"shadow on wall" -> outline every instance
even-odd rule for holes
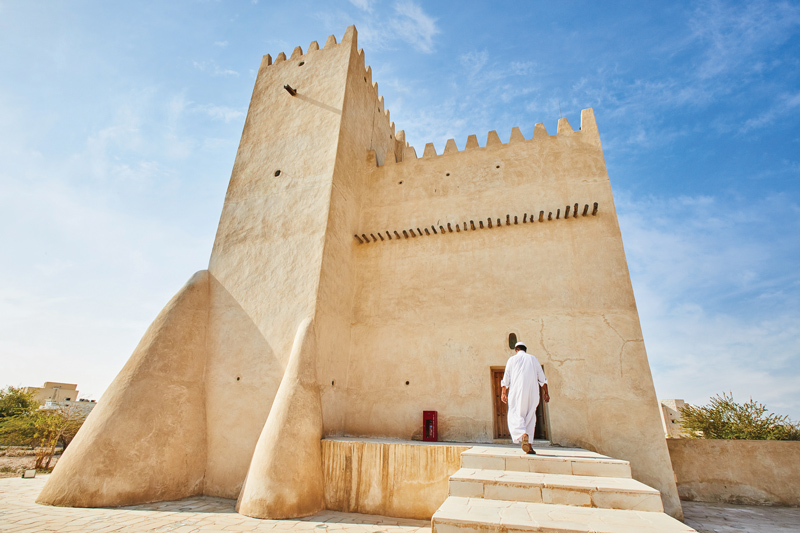
[[[265,423],[284,373],[284,368],[275,352],[251,317],[227,289],[212,274],[211,279],[211,300],[207,341],[208,357],[205,380],[208,452],[204,486],[204,495],[237,499],[248,470],[257,441]]]

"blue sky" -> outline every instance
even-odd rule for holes
[[[506,141],[515,125],[528,137],[538,121],[554,134],[560,113],[578,128],[581,108],[595,108],[658,397],[704,403],[714,394],[731,390],[739,401],[753,396],[774,411],[800,420],[800,128],[800,2],[785,2],[433,2],[358,0],[336,2],[202,1],[0,1],[0,368],[0,384],[36,385],[46,380],[76,382],[84,395],[98,399],[129,356],[152,318],[192,274],[206,266],[261,55],[276,55],[334,34],[340,39],[349,23],[358,26],[359,39],[393,120],[419,152],[430,141],[441,151],[451,136],[462,149],[470,133],[484,141],[490,129]]]

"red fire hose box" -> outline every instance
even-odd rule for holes
[[[423,411],[423,441],[431,441],[435,442],[438,441],[438,415],[437,411]]]

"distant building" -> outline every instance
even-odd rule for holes
[[[687,436],[681,425],[682,416],[681,415],[681,409],[687,406],[686,402],[681,399],[668,399],[664,400],[660,400],[660,409],[663,426],[666,438],[683,438]]]
[[[58,402],[63,401],[77,401],[79,392],[77,389],[77,384],[62,383],[56,382],[45,382],[43,387],[26,387],[25,392],[36,392],[36,401],[42,404],[49,400]]]
[[[25,392],[36,392],[35,400],[42,405],[39,409],[58,409],[70,407],[86,415],[96,406],[95,400],[79,399],[78,396],[77,384],[54,382],[45,382],[43,387],[25,387]]]

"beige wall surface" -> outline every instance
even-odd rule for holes
[[[348,67],[352,58],[352,41],[345,41],[270,64],[266,58],[259,72],[228,189],[209,266],[214,279],[209,320],[209,356],[206,388],[208,408],[208,462],[205,483],[205,494],[230,498],[238,497],[258,439],[283,376],[297,328],[304,319],[315,314],[323,249],[328,221],[331,187]],[[294,98],[283,88],[287,83],[299,93]]]
[[[460,468],[462,452],[468,450],[469,446],[407,444],[403,443],[338,440],[334,439],[322,439],[322,450],[325,486],[325,503],[327,509],[340,511],[419,519],[429,519],[447,497],[449,492],[448,478]]]
[[[734,504],[800,506],[800,441],[760,441],[693,439],[667,439],[667,441],[681,499],[691,501],[736,503]]]
[[[575,133],[564,119],[556,136],[543,135],[379,167],[371,171],[357,234],[437,228],[437,235],[353,245],[357,268],[355,303],[348,368],[345,435],[384,435],[408,440],[420,433],[422,410],[439,410],[440,440],[491,443],[493,423],[490,366],[502,366],[513,353],[508,349],[508,334],[514,331],[546,368],[552,400],[549,406],[551,438],[556,443],[579,446],[631,461],[634,477],[662,491],[667,511],[679,517],[680,509],[663,434],[611,191],[592,111],[583,113],[582,130]],[[565,208],[579,202],[581,217],[564,219]],[[582,216],[584,205],[600,204],[597,216]],[[525,214],[536,213],[536,223],[521,223]],[[486,228],[471,230],[470,220],[478,227],[481,220]],[[440,234],[449,222],[454,231]],[[545,222],[538,222],[538,213],[544,210]]]

